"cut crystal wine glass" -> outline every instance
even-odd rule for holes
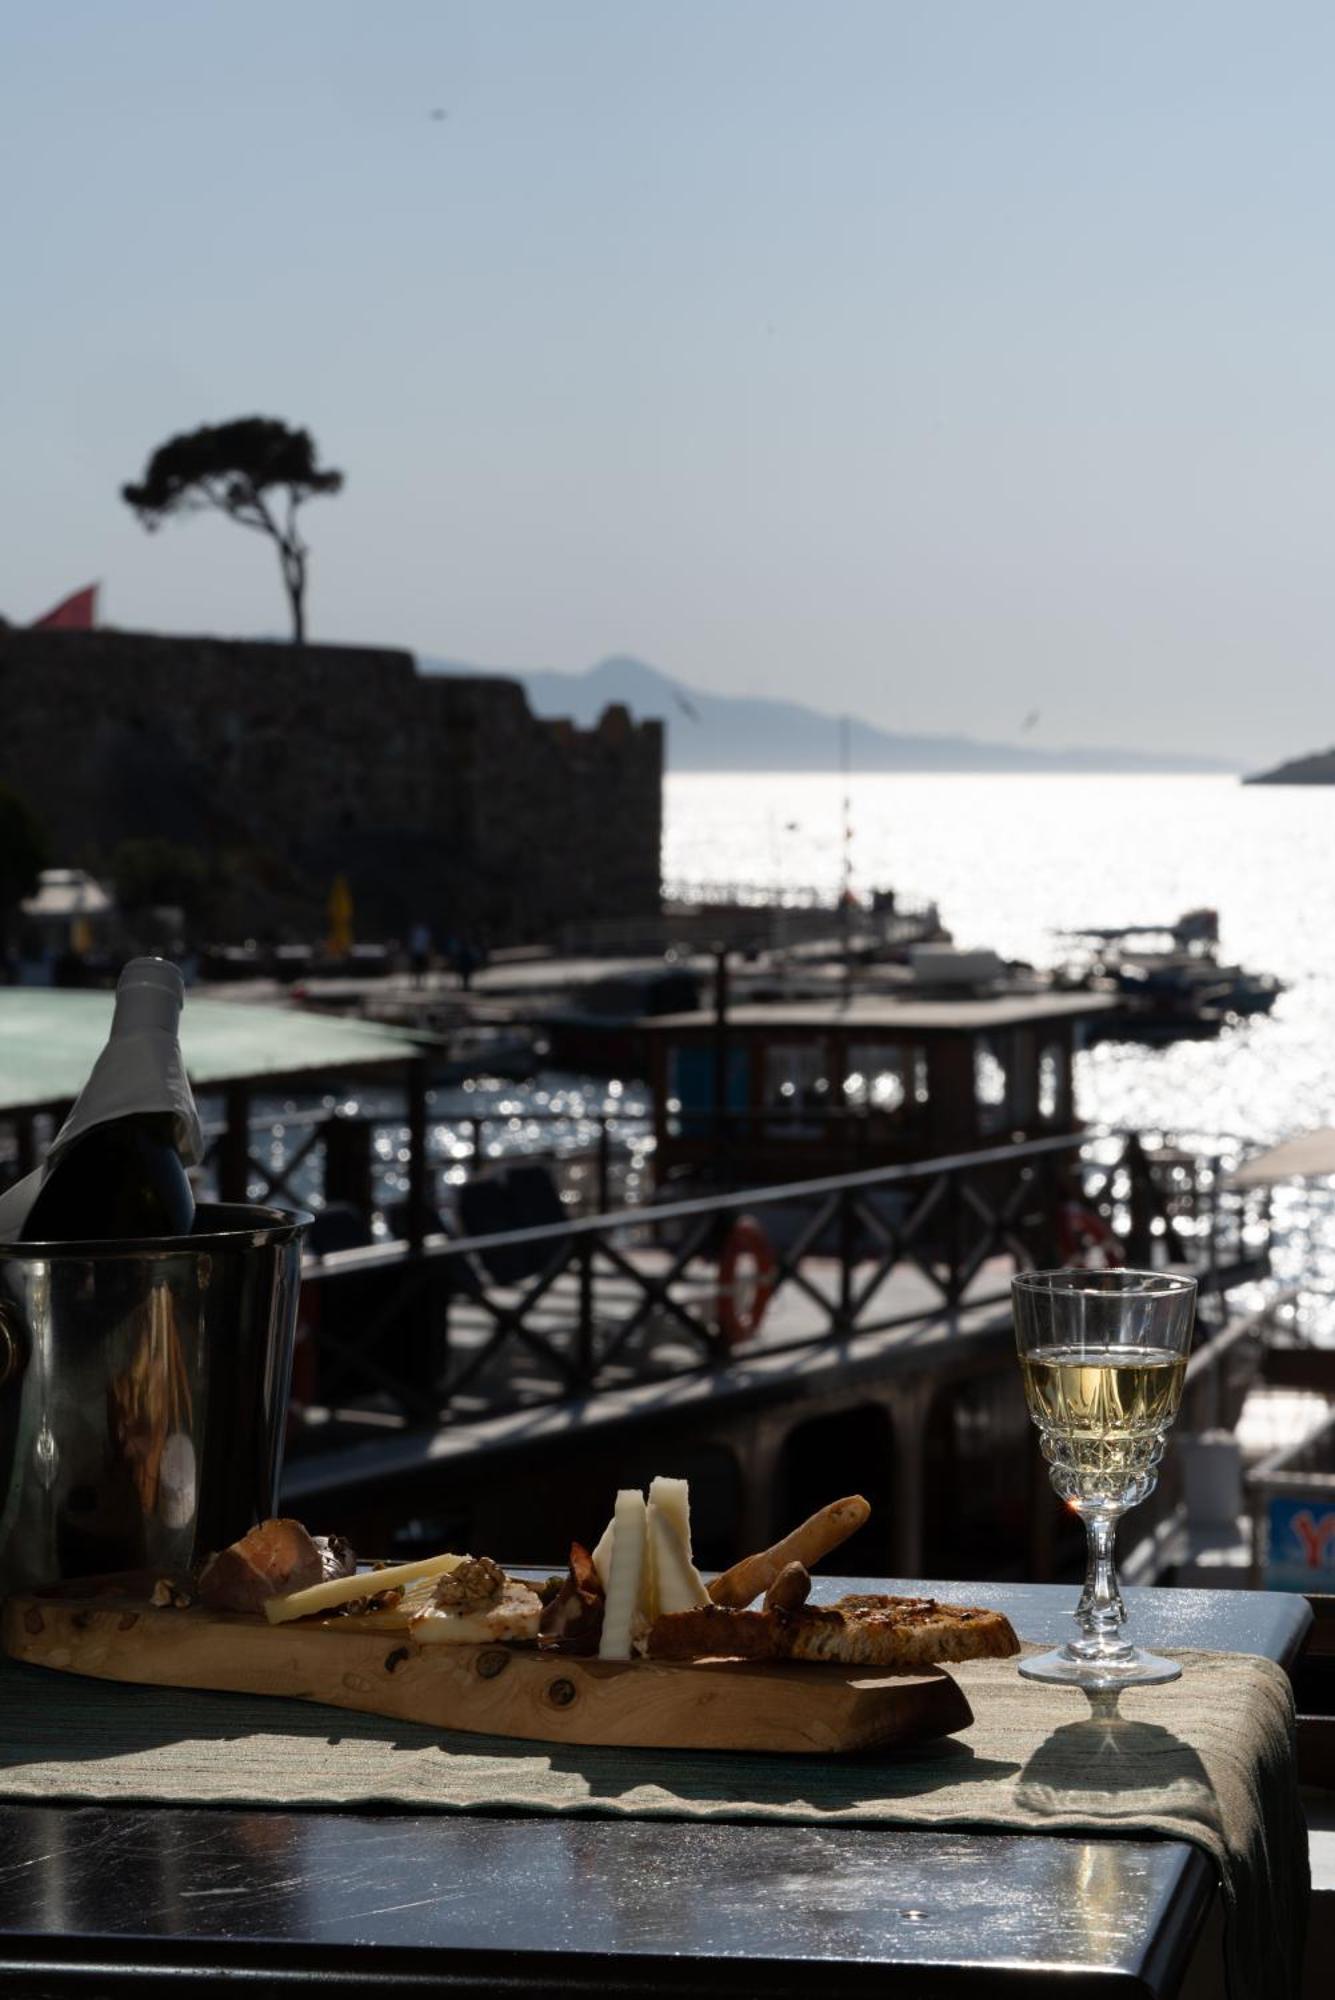
[[[1059,1270],[1018,1274],[1011,1282],[1015,1332],[1027,1399],[1055,1490],[1085,1522],[1090,1557],[1085,1590],[1076,1613],[1080,1636],[1048,1653],[1021,1662],[1024,1677],[1097,1689],[1166,1681],[1180,1675],[1179,1664],[1143,1651],[1128,1639],[1115,1562],[1115,1535],[1121,1515],[1149,1496],[1180,1400],[1194,1322],[1195,1279],[1165,1272]]]

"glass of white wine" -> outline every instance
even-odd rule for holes
[[[1168,1681],[1180,1677],[1180,1665],[1141,1650],[1127,1639],[1115,1563],[1115,1535],[1121,1515],[1148,1497],[1179,1405],[1194,1322],[1196,1280],[1163,1272],[1061,1270],[1018,1274],[1012,1281],[1013,1314],[1026,1396],[1055,1490],[1084,1521],[1089,1541],[1089,1576],[1077,1615],[1081,1634],[1063,1647],[1022,1661],[1018,1671],[1027,1678],[1099,1689]]]

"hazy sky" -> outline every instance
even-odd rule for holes
[[[308,509],[315,637],[390,641],[491,665],[579,666],[628,650],[701,687],[800,696],[890,725],[1010,736],[1036,707],[1035,741],[1171,743],[1255,759],[1335,740],[1330,664],[1335,652],[1335,12],[1325,0],[1096,5],[1090,0],[394,0],[68,0],[43,8],[0,0],[5,403],[0,481],[0,611],[20,622],[93,577],[117,625],[248,633],[284,629],[276,563],[258,537],[203,519],[147,537],[116,496],[168,432],[257,410],[309,425],[348,488]]]

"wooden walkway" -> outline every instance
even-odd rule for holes
[[[802,1277],[817,1297],[793,1283],[781,1286],[767,1307],[755,1337],[727,1353],[709,1348],[667,1304],[645,1309],[645,1293],[635,1279],[595,1258],[589,1276],[588,1326],[601,1390],[618,1391],[640,1384],[655,1385],[696,1370],[727,1365],[743,1368],[754,1360],[829,1343],[839,1298],[841,1267],[837,1258],[813,1256],[802,1259]],[[450,1399],[457,1419],[467,1423],[504,1409],[543,1406],[568,1393],[582,1342],[582,1277],[578,1268],[564,1269],[532,1304],[524,1303],[534,1281],[486,1287],[487,1304],[458,1290],[448,1300],[443,1382],[466,1382]],[[882,1353],[898,1346],[906,1352],[948,1340],[984,1313],[1010,1318],[1005,1301],[1012,1262],[999,1256],[982,1265],[957,1309],[948,1308],[937,1288],[914,1266],[900,1263],[879,1288],[850,1339],[874,1336]],[[670,1285],[669,1298],[712,1334],[717,1326],[718,1274],[713,1259],[694,1259]],[[401,1428],[407,1420],[358,1398],[359,1408],[311,1412],[316,1423]],[[674,1262],[668,1249],[636,1248],[619,1252],[644,1279],[665,1281]],[[871,1261],[852,1267],[854,1287],[866,1284],[877,1268]],[[497,1314],[516,1314],[516,1330],[497,1340]],[[638,1312],[643,1314],[634,1332],[624,1333]]]

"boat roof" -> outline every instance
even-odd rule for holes
[[[423,1045],[404,1034],[373,1024],[284,1008],[188,997],[182,1016],[181,1045],[191,1081],[197,1090],[244,1080],[358,1069],[411,1059]],[[0,988],[0,1112],[63,1102],[76,1098],[108,1034],[114,999],[112,992],[26,987]]]
[[[1100,1016],[1119,1009],[1117,997],[1082,993],[1007,994],[956,999],[931,999],[855,994],[838,1004],[830,1000],[786,1002],[742,1003],[728,1008],[727,1028],[776,1032],[800,1029],[870,1031],[915,1035],[970,1034]],[[643,1019],[636,1026],[646,1034],[670,1034],[684,1030],[713,1029],[718,1025],[713,1008]]]

